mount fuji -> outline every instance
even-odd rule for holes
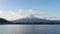
[[[43,24],[50,23],[60,23],[60,21],[56,20],[50,20],[39,18],[38,18],[33,15],[32,15],[28,16],[28,17],[16,20],[15,20],[12,22],[17,24],[22,23],[26,23],[24,24],[28,23],[30,24],[34,24],[37,23],[35,24],[40,23],[45,23]]]

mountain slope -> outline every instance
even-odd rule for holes
[[[19,23],[23,24],[22,23],[28,24],[27,23],[31,24],[29,23],[34,24],[36,23],[37,25],[37,23],[42,24],[40,23],[47,24],[58,24],[56,23],[60,24],[60,19],[59,21],[57,20],[50,20],[39,18],[38,18],[34,16],[30,16],[22,19],[15,20],[11,22],[18,24],[16,23],[21,24]]]
[[[45,23],[49,21],[49,20],[39,18],[33,17],[35,18],[26,18],[15,20],[12,22],[17,23],[41,23],[39,22]]]
[[[13,23],[2,18],[0,18],[0,24],[13,24]]]

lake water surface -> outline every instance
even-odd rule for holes
[[[60,25],[0,25],[0,34],[60,34]]]

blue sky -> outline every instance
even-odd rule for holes
[[[30,14],[35,13],[35,15],[36,17],[41,17],[44,18],[44,17],[47,17],[48,19],[57,19],[57,20],[60,20],[60,0],[0,0],[0,12],[1,14],[0,14],[1,16],[0,16],[1,18],[5,18],[9,20],[11,20],[11,18],[14,18],[12,19],[13,20],[13,19],[19,19],[21,17],[22,19],[23,17],[29,16]],[[20,15],[18,15],[19,13]],[[14,13],[12,14],[12,13]],[[43,14],[41,15],[41,14]],[[13,15],[14,14],[14,15]],[[28,15],[27,14],[28,14]],[[37,15],[38,14],[38,15]],[[46,15],[47,14],[47,15]],[[18,16],[17,15],[18,15]],[[44,16],[43,16],[44,15]]]

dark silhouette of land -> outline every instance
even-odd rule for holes
[[[0,24],[13,24],[13,23],[2,18],[0,18]]]

